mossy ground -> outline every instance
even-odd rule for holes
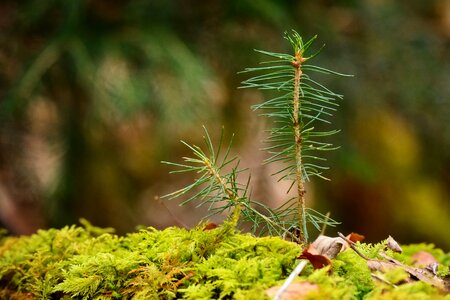
[[[3,237],[0,241],[0,299],[219,299],[267,299],[266,290],[272,286],[281,285],[296,265],[302,249],[299,245],[273,237],[256,237],[236,232],[232,223],[225,224],[209,231],[201,225],[191,230],[172,227],[161,231],[149,227],[119,238],[107,229],[96,228],[87,224],[83,227],[72,226],[61,229],[40,230],[35,235],[20,237]],[[419,281],[400,285],[396,287],[374,281],[364,260],[350,249],[343,252],[333,260],[333,265],[316,271],[308,264],[297,281],[305,281],[318,285],[319,289],[308,294],[307,299],[450,299],[435,288]],[[396,259],[410,264],[410,256],[421,249],[433,254],[443,266],[450,262],[450,255],[430,245],[404,246],[405,255],[396,255]],[[362,244],[361,248],[367,255],[377,252],[382,245],[370,245]],[[404,274],[390,274],[392,280],[399,282]]]

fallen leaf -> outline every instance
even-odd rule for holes
[[[338,237],[333,238],[327,236],[321,235],[316,238],[316,240],[309,246],[312,246],[317,252],[316,254],[324,255],[330,259],[332,259],[336,257],[343,249],[346,243],[340,238]]]
[[[353,232],[348,235],[347,234],[347,239],[355,243],[358,242],[360,242],[364,240],[366,236],[362,235]]]
[[[345,240],[340,237],[331,237],[323,235],[319,235],[313,243],[303,250],[302,255],[299,256],[300,259],[308,259],[311,263],[315,269],[321,268],[331,264],[331,259],[333,259],[341,252],[348,248],[349,244]],[[350,233],[346,238],[350,243],[354,243],[358,241],[362,241],[364,238],[364,236],[356,233]]]
[[[424,251],[420,251],[411,256],[412,260],[414,266],[421,267],[428,266],[432,264],[437,263],[437,261],[434,257],[433,255],[428,252]]]
[[[314,269],[319,269],[331,264],[331,260],[327,257],[326,256],[321,254],[311,245],[309,246],[303,250],[302,254],[297,258],[301,259],[305,259],[309,260],[312,265],[313,265]]]
[[[278,299],[281,300],[299,300],[306,299],[309,293],[313,291],[319,291],[319,285],[308,282],[298,282],[290,285]],[[267,297],[273,298],[277,293],[281,286],[276,286],[266,290]]]
[[[392,250],[393,251],[398,253],[402,253],[402,249],[398,243],[389,235],[388,239],[387,237],[386,246],[387,248]]]
[[[320,235],[314,242],[304,249],[302,253],[299,257],[301,259],[308,259],[311,263],[315,269],[318,269],[331,264],[331,259],[335,258],[341,251],[345,248],[346,244],[342,239],[338,237],[334,238],[326,236]]]
[[[203,231],[210,230],[211,230],[218,227],[218,225],[214,223],[210,222],[211,223],[208,223],[204,226]]]

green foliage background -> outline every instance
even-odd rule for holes
[[[252,142],[262,129],[254,124],[263,121],[250,111],[250,105],[260,101],[262,94],[236,90],[243,78],[237,72],[262,60],[253,48],[279,52],[290,51],[283,39],[283,32],[291,27],[307,38],[317,34],[325,47],[315,64],[356,76],[352,79],[339,80],[323,77],[322,83],[346,96],[332,122],[342,131],[330,141],[342,148],[329,156],[331,182],[314,182],[308,194],[311,205],[322,211],[331,211],[332,217],[343,222],[341,231],[357,231],[376,241],[391,234],[402,242],[428,241],[449,248],[450,202],[450,6],[446,0],[410,1],[365,0],[361,1],[257,1],[243,0],[198,2],[189,0],[167,1],[73,1],[49,0],[5,1],[0,5],[0,218],[2,225],[17,233],[29,233],[40,227],[70,225],[82,216],[101,226],[114,226],[121,232],[131,231],[137,223],[162,227],[172,224],[191,226],[199,221],[199,212],[189,207],[178,209],[174,203],[163,205],[155,198],[183,185],[178,179],[167,175],[169,169],[158,162],[186,154],[178,141],[182,139],[195,143],[201,139],[201,125],[206,125],[212,132],[224,125],[227,133],[236,133],[236,152],[254,153],[259,146]],[[258,164],[248,163],[259,173]]]

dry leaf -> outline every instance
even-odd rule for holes
[[[299,256],[300,259],[308,259],[311,263],[315,269],[321,268],[331,264],[331,259],[333,259],[341,252],[348,248],[349,244],[341,237],[332,237],[321,235],[319,235],[313,243],[303,250],[302,255]],[[358,241],[362,241],[365,237],[362,235],[355,233],[351,233],[345,238],[350,242],[354,243]]]
[[[411,256],[414,265],[420,267],[422,267],[437,263],[437,261],[432,254],[429,253],[425,251],[420,251]]]
[[[388,239],[387,237],[386,247],[391,250],[398,253],[402,253],[402,249],[398,243],[389,235]]]
[[[331,264],[331,259],[333,259],[341,252],[348,248],[348,243],[339,237],[332,237],[321,235],[319,235],[314,242],[304,249],[302,255],[298,258],[303,259],[308,259],[311,263],[315,269],[321,268]],[[354,243],[355,242],[363,240],[364,236],[356,233],[352,233],[347,236],[347,239]]]
[[[335,258],[342,250],[345,245],[345,243],[341,238],[337,237],[334,238],[326,236],[321,235],[317,237],[317,238],[310,246],[314,247],[314,249],[318,252],[315,254],[320,254],[325,256],[331,259]]]
[[[298,258],[303,259],[305,259],[309,260],[312,265],[313,265],[314,269],[319,269],[323,267],[331,264],[331,262],[329,258],[324,255],[320,254],[312,245],[309,245],[308,247],[304,249],[302,253]]]
[[[340,238],[334,238],[326,236],[320,235],[315,241],[306,248],[303,251],[299,258],[302,259],[308,259],[311,263],[315,269],[321,268],[331,264],[331,259],[335,258],[345,247],[346,243]]]
[[[217,224],[210,222],[208,223],[204,226],[203,231],[210,230],[217,228],[218,226]]]
[[[366,236],[362,235],[353,232],[348,235],[347,234],[347,239],[355,243],[358,242],[360,242],[364,240]]]
[[[290,285],[285,291],[279,299],[282,300],[301,300],[306,298],[310,292],[319,290],[319,285],[308,282],[298,282]],[[266,290],[266,294],[271,298],[273,298],[277,293],[280,288],[280,286],[276,286]]]

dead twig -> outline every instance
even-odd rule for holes
[[[354,242],[350,240],[342,234],[343,233],[338,232],[339,237],[340,237],[346,242],[347,242],[352,249],[353,250],[361,257],[367,261],[367,260],[371,260],[368,258],[359,251],[356,247]]]
[[[421,281],[431,285],[446,293],[450,293],[450,288],[449,284],[445,281],[439,278],[426,269],[416,268],[408,266],[403,264],[397,260],[389,256],[383,252],[379,252],[379,255],[385,260],[371,259],[364,255],[356,248],[355,243],[346,238],[343,234],[339,233],[337,234],[348,243],[352,250],[353,250],[361,257],[366,260],[369,267],[372,271],[378,271],[385,272],[390,269],[397,268],[401,268],[407,272],[412,279]],[[372,277],[378,280],[382,280],[383,282],[388,283],[384,279],[382,279],[378,276],[372,273]],[[392,283],[388,284],[392,285]]]
[[[287,289],[294,279],[301,273],[303,269],[306,265],[308,261],[306,260],[301,260],[300,262],[292,272],[277,292],[273,299],[276,300],[280,300]]]

